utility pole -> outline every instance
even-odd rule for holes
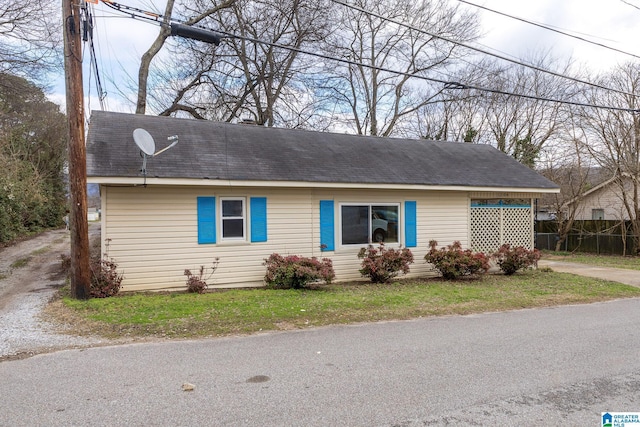
[[[62,0],[62,10],[64,38],[64,58],[66,93],[66,105],[68,125],[68,159],[70,194],[70,212],[69,217],[71,242],[71,292],[73,297],[79,299],[88,299],[90,294],[89,242],[88,233],[87,205],[86,186],[86,156],[84,126],[84,100],[82,74],[82,49],[80,7],[81,0]]]

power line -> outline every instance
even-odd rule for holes
[[[529,64],[500,55],[484,50],[466,43],[450,39],[446,37],[435,34],[428,31],[375,13],[364,9],[358,6],[351,5],[341,0],[331,0],[332,2],[360,12],[395,24],[430,36],[453,44],[461,46],[474,51],[495,57],[502,60],[510,62],[515,64],[558,77],[570,80],[579,83],[605,90],[610,91],[629,96],[638,96],[635,94],[607,87],[555,72],[530,64]]]
[[[383,67],[366,64],[346,59],[331,57],[332,56],[307,51],[297,48],[285,46],[275,43],[267,42],[244,36],[237,36],[227,32],[218,31],[218,32],[231,38],[236,38],[256,43],[265,44],[273,47],[285,49],[308,55],[341,63],[395,74],[443,84],[445,89],[471,89],[480,91],[528,99],[558,103],[576,106],[589,107],[615,111],[636,112],[640,113],[640,109],[603,106],[591,104],[559,100],[556,99],[516,93],[500,90],[486,88],[458,82],[453,82],[449,80],[443,80],[430,77],[413,74]]]
[[[585,103],[552,99],[554,98],[549,98],[523,94],[515,94],[510,92],[494,89],[490,89],[457,82],[450,82],[447,86],[451,89],[471,89],[486,92],[534,100],[558,103],[575,106],[595,108],[602,109],[606,109],[614,111],[619,111],[640,113],[640,109],[635,109],[619,107],[613,107],[603,106]]]
[[[338,58],[320,53],[307,51],[296,47],[287,46],[250,37],[244,36],[240,36],[230,33],[218,30],[217,33],[223,35],[222,39],[226,38],[243,40],[272,47],[278,48],[348,65],[370,69],[442,84],[445,89],[471,89],[479,91],[498,94],[520,98],[536,100],[578,106],[619,111],[640,113],[640,109],[636,109],[606,106],[560,100],[556,99],[516,93],[494,89],[486,88],[463,83],[429,77],[362,63],[344,58]],[[152,18],[145,16],[140,16],[135,14],[145,11],[136,10],[136,11],[123,12],[135,19],[141,19],[155,23],[160,26],[165,25],[159,19],[165,18],[161,15],[157,15]],[[110,1],[106,2],[102,1],[109,6],[118,5],[117,10],[126,9],[129,7]],[[186,22],[172,18],[172,21],[183,23]],[[613,89],[603,88],[611,91],[618,92]],[[203,27],[197,27],[205,30],[209,30]]]
[[[458,1],[484,10],[529,24],[573,38],[588,43],[614,51],[640,59],[640,56],[635,54],[631,53],[615,48],[578,36],[554,28],[549,26],[531,21],[502,12],[480,5],[464,0],[456,0]],[[625,0],[620,0],[625,3]]]
[[[624,0],[619,0],[623,3],[628,5],[632,7],[640,10],[640,7],[629,2]]]
[[[81,8],[82,18],[81,16],[82,30],[82,37],[83,41],[88,42],[89,46],[90,62],[92,74],[94,74],[96,79],[96,89],[101,109],[105,111],[105,103],[106,93],[103,88],[95,50],[93,33],[94,25],[94,19],[93,14],[89,9],[86,3]]]

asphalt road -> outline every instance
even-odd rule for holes
[[[0,426],[46,425],[163,426],[413,426],[436,425],[599,426],[601,411],[640,411],[640,298],[595,304],[335,327],[210,340],[139,344],[65,351],[0,363]],[[194,391],[182,391],[184,382],[194,384]]]

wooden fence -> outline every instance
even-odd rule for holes
[[[630,227],[628,222],[623,225],[618,221],[591,220],[574,221],[573,230],[562,245],[561,250],[568,252],[582,252],[612,255],[628,255],[635,254],[636,250],[632,236],[628,231]],[[558,238],[556,221],[537,221],[535,227],[535,245],[537,249],[554,250]],[[622,232],[626,230],[626,251]]]

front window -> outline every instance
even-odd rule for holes
[[[399,243],[398,229],[399,204],[385,205],[379,204],[368,204],[346,205],[341,205],[341,237],[343,245],[377,243],[377,242],[394,243]]]
[[[221,198],[222,216],[221,215],[222,226],[222,239],[226,239],[241,240],[245,239],[245,202],[244,198]]]
[[[592,220],[604,220],[604,209],[592,209]]]

